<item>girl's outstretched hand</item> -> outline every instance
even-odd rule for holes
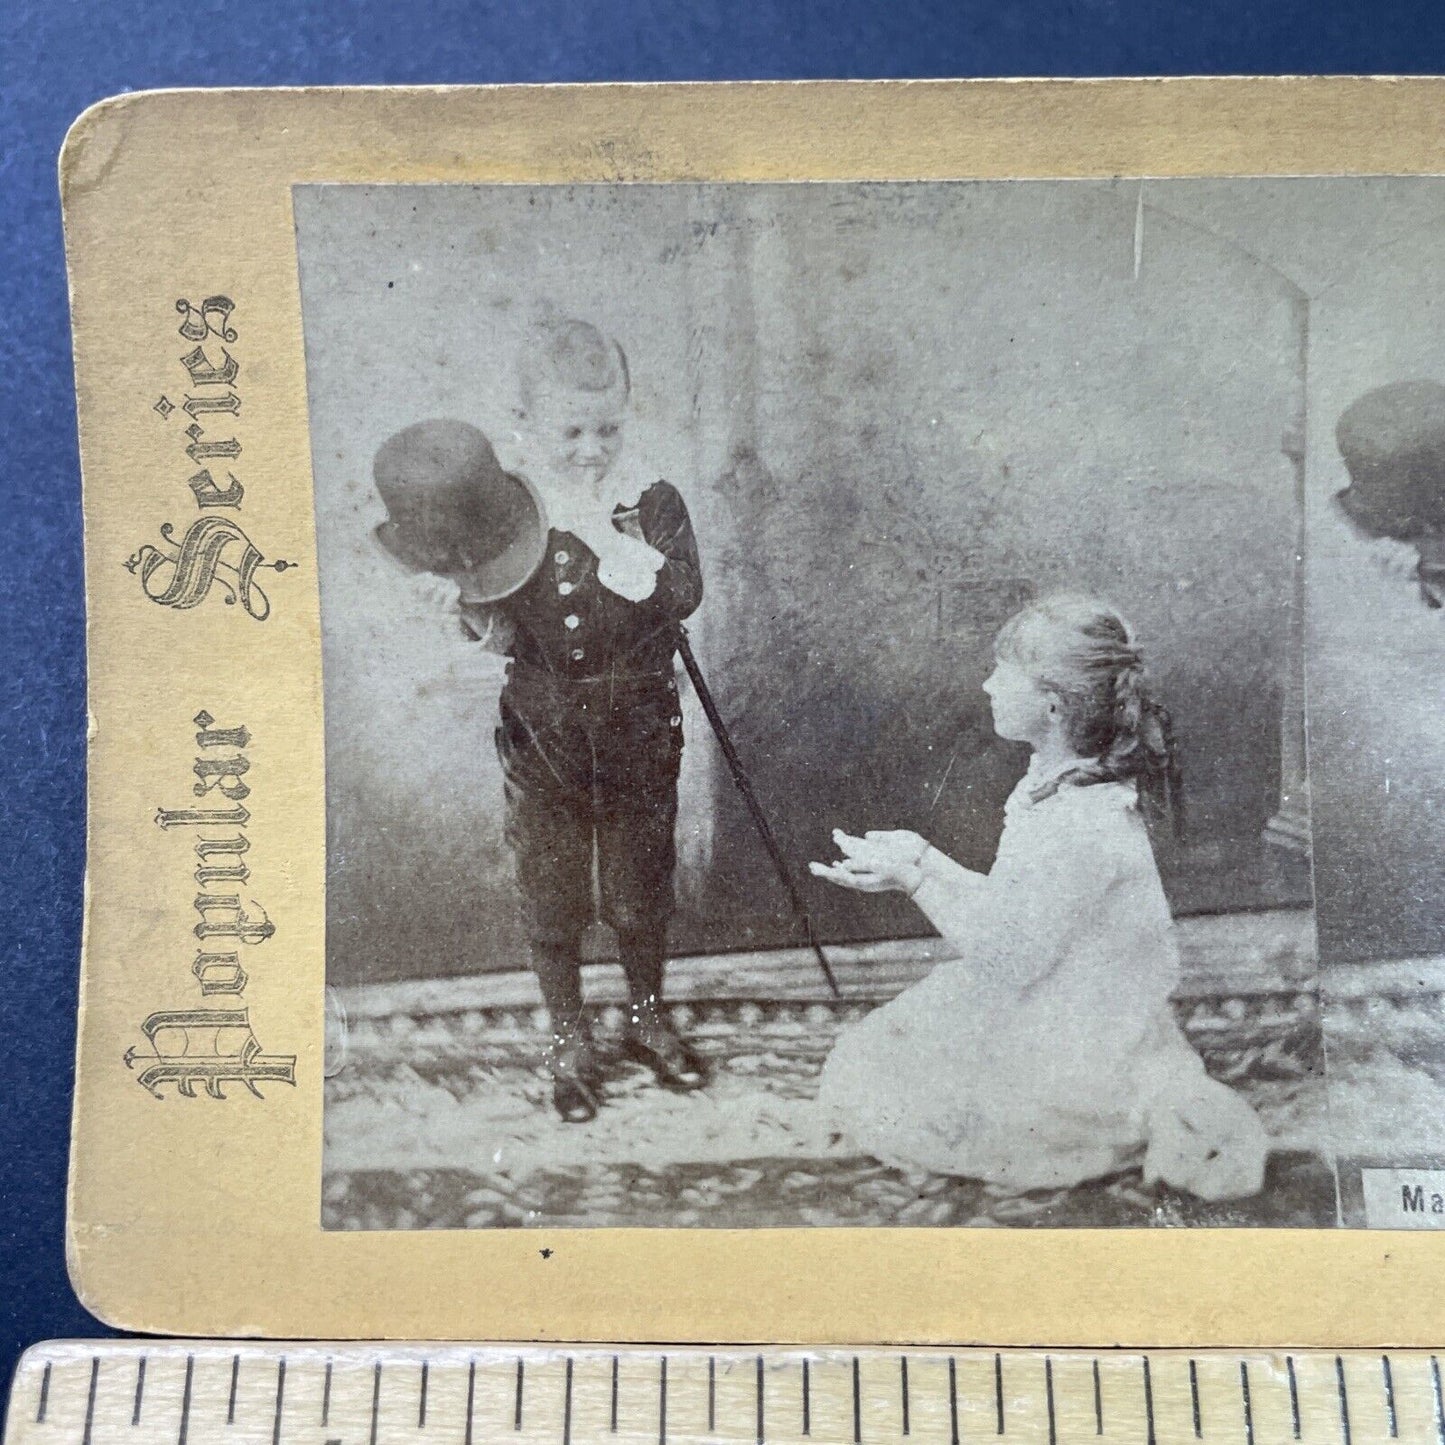
[[[835,828],[832,837],[844,857],[834,864],[810,863],[810,873],[855,891],[869,892],[902,891],[913,894],[923,879],[917,860],[928,846],[916,835],[881,834],[858,838]],[[900,838],[915,839],[920,846],[915,848],[911,842],[899,842]]]
[[[919,834],[906,830],[870,830],[864,836],[863,842],[885,851],[892,860],[904,866],[920,866],[931,844]]]

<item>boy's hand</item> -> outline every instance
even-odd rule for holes
[[[657,586],[657,574],[666,561],[664,555],[648,544],[618,530],[609,518],[599,525],[591,522],[582,524],[583,530],[574,532],[598,557],[598,581],[605,587],[630,601],[641,602],[652,595]]]
[[[457,612],[460,602],[460,587],[456,581],[427,572],[418,572],[408,579],[409,590],[419,610],[450,615]]]
[[[630,601],[638,604],[651,596],[656,589],[657,570],[627,557],[599,556],[598,579],[603,586]]]
[[[1370,539],[1365,545],[1372,562],[1383,574],[1394,579],[1407,580],[1412,578],[1419,564],[1420,554],[1416,547],[1405,541],[1385,536]]]

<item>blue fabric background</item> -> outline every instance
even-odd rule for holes
[[[167,86],[849,77],[1263,73],[1427,73],[1445,69],[1445,12],[1436,0],[969,0],[692,0],[439,0],[421,7],[409,0],[190,0],[5,0],[0,11],[0,417],[4,464],[0,722],[0,927],[5,971],[0,993],[0,1052],[8,1092],[0,1113],[0,1369],[6,1376],[23,1346],[47,1337],[104,1333],[75,1302],[65,1275],[62,1225],[83,865],[84,652],[78,469],[55,157],[68,124],[87,104],[114,92]]]

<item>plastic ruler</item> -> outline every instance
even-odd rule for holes
[[[741,1348],[234,1342],[135,1340],[49,1343],[28,1350],[13,1381],[5,1433],[6,1445],[345,1445],[576,1445],[883,1445],[964,1445],[968,1442],[1130,1442],[1135,1445],[1230,1442],[1234,1445],[1370,1445],[1374,1442],[1445,1445],[1440,1359],[1428,1352],[1114,1352],[859,1347]]]

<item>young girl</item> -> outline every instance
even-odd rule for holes
[[[996,642],[996,667],[985,683],[998,735],[1031,745],[1031,766],[1009,799],[996,861],[987,875],[971,872],[908,832],[834,833],[844,858],[811,871],[850,889],[906,892],[961,955],[868,1016],[840,1038],[820,1077],[820,1103],[834,1111],[854,1143],[887,1164],[979,1179],[1020,1190],[1068,1186],[1142,1163],[1144,1177],[1211,1200],[1250,1196],[1261,1188],[1268,1139],[1246,1101],[1209,1077],[1176,1022],[1169,1000],[1179,980],[1179,957],[1142,810],[1171,811],[1178,782],[1166,717],[1147,695],[1141,658],[1129,629],[1113,609],[1090,598],[1062,595],[1038,601],[1010,620]]]

